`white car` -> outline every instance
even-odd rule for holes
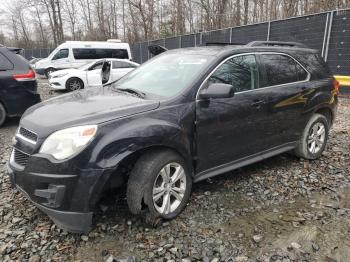
[[[97,87],[102,85],[101,72],[102,66],[104,61],[111,63],[111,69],[109,81],[110,82],[117,80],[126,74],[134,69],[139,66],[139,64],[128,60],[122,59],[102,59],[87,64],[77,69],[66,69],[57,71],[50,73],[49,78],[49,83],[51,88],[55,90],[65,90],[72,91],[82,89],[86,87]]]

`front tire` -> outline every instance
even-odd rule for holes
[[[66,83],[66,89],[69,91],[75,91],[80,90],[84,88],[84,84],[82,80],[78,78],[74,77],[73,78],[69,78]]]
[[[130,175],[127,191],[127,200],[130,211],[135,214],[144,214],[148,223],[155,225],[159,219],[172,219],[179,215],[185,207],[189,199],[192,186],[192,179],[188,168],[182,157],[170,150],[157,150],[148,152],[137,161]]]
[[[6,119],[6,111],[4,106],[0,103],[0,126],[2,126]]]
[[[325,116],[320,114],[314,114],[310,119],[305,128],[299,141],[298,145],[295,150],[296,155],[303,158],[311,160],[319,158],[322,154],[326,146],[328,140],[329,130],[330,125],[329,122]]]
[[[51,73],[56,71],[56,69],[52,68],[47,68],[44,72],[45,75],[47,79],[48,79]]]

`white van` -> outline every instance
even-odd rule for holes
[[[129,43],[122,43],[118,40],[111,39],[106,42],[98,41],[93,42],[83,41],[68,41],[60,45],[46,58],[42,59],[35,63],[34,67],[37,73],[41,75],[48,77],[51,72],[63,69],[78,68],[87,63],[93,60],[107,58],[113,58],[133,60],[132,59]]]

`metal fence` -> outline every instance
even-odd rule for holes
[[[243,26],[192,34],[142,42],[131,45],[133,60],[139,63],[143,63],[152,57],[147,48],[149,45],[156,44],[164,46],[169,49],[200,46],[212,42],[246,43],[257,40],[295,41],[303,43],[311,48],[318,49],[324,58],[329,64],[333,73],[341,75],[350,75],[350,9],[345,10],[339,10],[299,17],[289,18],[284,20],[280,20]]]
[[[133,60],[139,63],[143,63],[153,57],[148,51],[148,46],[152,44],[156,44],[164,46],[168,49],[191,47],[200,46],[212,42],[246,43],[257,40],[295,41],[303,43],[312,48],[318,49],[324,58],[329,64],[333,73],[339,75],[350,75],[350,9],[347,9],[316,14],[305,16],[243,26],[223,29],[179,36],[137,43],[131,45],[131,51],[133,55]],[[32,57],[42,58],[47,57],[53,49],[24,49],[24,55],[28,60]]]
[[[44,58],[48,56],[54,49],[50,49],[46,48],[44,49],[24,49],[23,54],[24,57],[29,60],[35,57],[36,58]]]

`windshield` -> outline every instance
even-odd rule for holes
[[[80,70],[84,70],[82,71],[86,70],[91,66],[96,63],[96,59],[95,61],[85,64],[78,68]]]
[[[162,55],[141,66],[125,76],[113,85],[115,88],[126,89],[133,89],[141,92],[153,94],[164,97],[171,97],[179,93],[187,87],[208,64],[214,57],[210,56],[187,54],[175,54],[171,53]]]

